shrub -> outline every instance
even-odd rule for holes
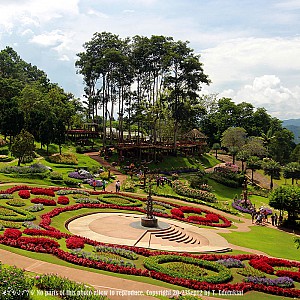
[[[53,181],[62,181],[63,179],[63,174],[55,171],[53,172],[51,172],[50,175],[50,179]]]
[[[9,194],[0,194],[0,199],[12,199],[13,197],[13,195]]]
[[[183,211],[177,208],[173,208],[172,210],[171,208],[171,213],[172,215],[177,217],[184,218],[184,213],[182,212]]]
[[[76,180],[72,179],[64,179],[64,181],[63,181],[67,186],[72,187],[76,187],[78,186],[78,182]]]
[[[4,268],[0,266],[0,276],[1,280],[0,287],[0,299],[11,300],[25,300],[30,299],[29,291],[32,287],[32,281],[28,279],[25,275],[25,271],[17,268],[14,265],[13,267],[9,266]]]
[[[33,198],[32,200],[31,198],[31,203],[38,204],[42,204],[46,206],[55,206],[56,204],[55,200],[51,199],[41,198]]]
[[[82,249],[84,248],[84,244],[85,244],[83,239],[79,237],[73,236],[66,239],[66,247],[69,249],[77,249],[81,248]]]
[[[43,195],[53,197],[55,197],[55,193],[54,193],[53,189],[49,188],[32,188],[31,190],[31,194],[38,195]]]
[[[19,197],[23,199],[29,199],[30,197],[30,191],[28,190],[20,190],[18,193]]]
[[[47,160],[52,163],[63,164],[77,165],[78,163],[78,161],[75,155],[71,153],[67,154],[55,154],[48,157]]]
[[[20,199],[12,199],[6,202],[7,204],[12,206],[21,207],[26,205],[24,201]]]
[[[69,198],[65,196],[59,196],[57,202],[58,204],[65,205],[69,204]]]
[[[8,238],[16,239],[22,236],[22,232],[20,230],[11,228],[9,228],[4,231],[4,235],[7,239]]]
[[[48,274],[46,275],[36,276],[35,284],[39,289],[49,291],[57,291],[58,295],[62,291],[73,291],[69,295],[65,294],[62,299],[83,300],[103,300],[107,298],[96,294],[93,289],[83,284],[78,283],[62,277],[52,274]]]
[[[35,204],[32,206],[26,208],[27,211],[32,212],[36,212],[40,211],[44,209],[44,205],[40,203],[39,204]]]

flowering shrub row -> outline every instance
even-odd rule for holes
[[[173,189],[177,194],[188,197],[193,198],[199,199],[208,202],[216,202],[216,196],[213,194],[209,192],[195,189],[190,188],[187,186],[182,182],[178,180],[176,180],[172,182],[172,185]]]
[[[294,286],[294,283],[292,279],[288,277],[280,277],[273,279],[268,278],[256,277],[250,276],[252,277],[248,277],[243,281],[247,282],[251,282],[255,284],[262,284],[268,286],[277,286],[286,288],[290,288]]]
[[[49,188],[32,188],[31,190],[31,194],[38,195],[43,195],[53,197],[55,197],[55,194],[53,189]]]
[[[55,200],[51,199],[41,198],[33,198],[32,200],[31,198],[31,203],[38,204],[42,204],[46,206],[56,206],[56,204]]]
[[[173,208],[171,211],[172,216],[177,219],[184,221],[195,223],[197,224],[221,227],[227,227],[231,226],[231,224],[229,220],[228,220],[224,217],[220,215],[212,213],[206,210],[198,208],[186,206],[182,206],[182,207]],[[197,216],[189,216],[185,219],[184,213],[192,213],[199,214],[206,213],[205,217]],[[222,223],[218,223],[221,219]]]

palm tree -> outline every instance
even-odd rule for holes
[[[246,164],[247,162],[247,168],[251,170],[252,172],[252,174],[251,179],[253,185],[254,179],[254,171],[260,169],[261,165],[261,161],[259,157],[255,156],[251,156],[247,159]]]
[[[212,147],[212,150],[215,150],[215,157],[217,160],[218,156],[217,158],[218,152],[218,150],[222,149],[221,148],[220,144],[218,143],[214,143]]]
[[[265,175],[269,175],[271,179],[270,184],[270,189],[273,189],[273,179],[280,179],[280,174],[281,168],[280,164],[272,159],[264,159],[263,164],[262,162],[262,167],[264,170]]]

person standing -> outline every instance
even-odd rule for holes
[[[103,179],[102,184],[103,191],[105,191],[106,185],[106,181],[104,180]]]
[[[117,180],[116,185],[116,191],[117,193],[120,192],[120,182],[121,181]]]
[[[272,226],[275,226],[275,215],[272,214],[271,218]]]
[[[277,226],[278,222],[278,218],[277,213],[275,213],[274,218],[274,225]]]
[[[96,190],[96,186],[97,184],[96,180],[93,180],[93,186],[94,192]]]

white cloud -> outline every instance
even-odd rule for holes
[[[261,107],[265,107],[270,114],[280,119],[300,118],[300,111],[296,108],[300,108],[300,87],[298,86],[291,89],[283,86],[280,80],[277,76],[273,75],[265,75],[260,77],[256,77],[251,84],[244,85],[244,86],[236,91],[232,90],[226,90],[218,95],[221,97],[229,97],[233,99],[236,103],[245,102],[249,102],[253,104],[256,108]]]
[[[20,25],[25,26],[32,22],[36,27],[38,23],[44,23],[54,19],[55,18],[60,18],[66,15],[78,15],[78,4],[79,0],[63,0],[65,1],[57,0],[48,1],[34,0],[29,0],[27,1],[10,1],[0,2],[0,24],[5,26],[6,30],[11,30],[11,28],[16,27]]]
[[[65,37],[63,33],[59,30],[55,30],[48,33],[44,33],[39,35],[35,35],[30,41],[32,43],[38,44],[38,45],[47,47],[52,46],[56,46],[62,43],[65,39]]]

